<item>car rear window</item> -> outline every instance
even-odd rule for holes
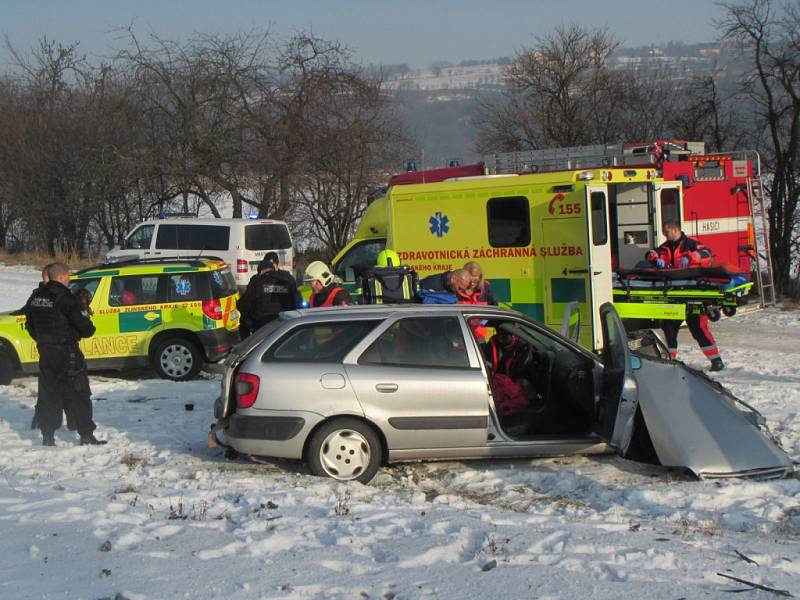
[[[248,250],[263,250],[286,249],[291,248],[291,241],[288,229],[285,224],[274,223],[272,224],[253,224],[245,226],[245,248]]]
[[[212,297],[215,299],[224,298],[236,294],[238,289],[230,268],[226,268],[215,270],[209,272]]]
[[[263,357],[263,361],[292,362],[341,362],[357,343],[361,340],[381,322],[373,320],[359,320],[353,321],[307,324],[297,327],[289,331],[268,350]]]
[[[170,224],[159,224],[156,241],[156,249],[194,250],[199,251],[227,251],[229,247],[230,226],[224,225]]]

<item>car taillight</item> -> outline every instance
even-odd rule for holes
[[[255,403],[259,390],[260,380],[258,376],[247,373],[239,373],[236,377],[236,394],[237,406],[240,408],[249,408]]]
[[[211,300],[206,300],[202,301],[202,310],[205,316],[213,320],[221,320],[223,317],[223,311],[219,299],[213,299]]]
[[[236,264],[236,269],[237,273],[249,273],[249,265],[247,260],[243,259],[237,259]]]

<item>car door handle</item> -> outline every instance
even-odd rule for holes
[[[375,386],[376,391],[383,393],[391,393],[396,392],[399,388],[398,384],[392,383],[380,383]]]
[[[569,269],[569,270],[565,268],[562,272],[565,276],[568,274],[588,274],[590,270],[586,269]]]

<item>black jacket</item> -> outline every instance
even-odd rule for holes
[[[245,321],[251,325],[254,329],[272,320],[282,311],[293,310],[298,307],[298,295],[296,283],[294,277],[286,271],[276,270],[258,274],[252,277],[245,291],[237,302],[237,307]]]
[[[449,277],[452,272],[448,271],[442,273],[430,275],[419,281],[419,290],[428,290],[452,292],[454,291],[449,288]]]
[[[82,338],[91,337],[96,331],[86,309],[78,297],[72,294],[67,287],[56,281],[51,281],[47,283],[40,283],[38,288],[32,293],[23,310],[27,320],[26,325],[31,337],[39,344],[62,345],[73,344]]]

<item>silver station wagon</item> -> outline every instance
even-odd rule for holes
[[[235,348],[226,360],[221,395],[214,406],[217,423],[208,439],[213,446],[221,431],[224,444],[243,454],[304,460],[314,474],[346,480],[370,481],[382,464],[409,460],[532,457],[616,451],[624,456],[684,469],[701,478],[730,477],[781,477],[794,470],[790,459],[769,434],[762,416],[703,374],[678,363],[629,349],[626,333],[612,305],[606,304],[600,309],[605,349],[601,357],[589,352],[571,340],[518,313],[494,307],[467,305],[358,306],[286,312]]]

